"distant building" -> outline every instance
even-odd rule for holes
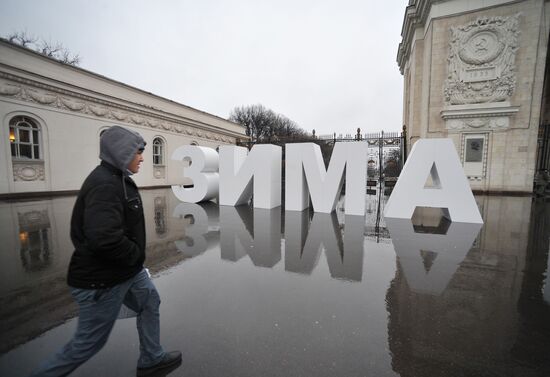
[[[189,107],[71,65],[64,64],[27,49],[0,40],[0,118],[2,122],[0,137],[2,144],[0,151],[0,195],[71,191],[78,190],[87,175],[99,161],[99,138],[102,131],[115,124],[134,129],[142,134],[147,143],[145,159],[140,172],[135,177],[136,183],[143,187],[160,187],[170,185],[192,183],[183,179],[182,170],[184,163],[171,160],[171,154],[178,146],[193,144],[215,148],[225,144],[235,144],[237,139],[246,139],[244,126]]]
[[[533,183],[539,174],[548,174],[550,106],[549,65],[547,55],[550,20],[550,2],[542,0],[509,1],[503,0],[476,1],[456,0],[411,0],[406,8],[397,60],[404,79],[404,101],[403,118],[407,133],[407,151],[418,138],[448,137],[453,140],[472,188],[477,191],[529,193],[533,191]]]

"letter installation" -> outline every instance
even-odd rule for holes
[[[411,220],[406,219],[386,218],[386,225],[390,233],[395,252],[399,259],[399,263],[405,275],[409,287],[415,292],[439,295],[445,290],[449,282],[471,248],[482,226],[482,223],[473,223],[451,222],[446,234],[416,233]],[[431,259],[431,266],[427,268],[423,258]]]
[[[220,146],[220,156],[214,149],[197,146],[181,146],[173,152],[172,159],[180,161],[191,159],[192,165],[184,169],[184,177],[191,179],[194,186],[190,188],[174,185],[172,189],[177,198],[184,202],[194,203],[214,199],[219,195],[219,205],[236,206],[246,203],[253,197],[254,208],[272,209],[281,205],[281,168],[282,148],[272,144],[255,145],[249,153],[246,148],[233,146]],[[448,139],[421,139],[415,143],[385,209],[385,217],[411,219],[416,206],[442,208],[451,221],[478,223],[483,222],[452,141]],[[367,167],[367,143],[362,142],[335,143],[330,163],[326,170],[319,146],[313,143],[286,144],[285,210],[302,211],[308,207],[310,198],[315,212],[331,213],[337,204],[345,177],[346,184],[345,215],[365,216],[366,175]],[[425,187],[426,180],[430,175],[435,187]]]
[[[484,224],[480,213],[451,139],[420,139],[414,145],[402,171],[393,192],[386,205],[384,216],[388,218],[396,218],[411,219],[416,207],[422,207],[443,208],[446,216],[453,222],[475,223]],[[430,174],[435,187],[424,187]]]
[[[328,169],[326,171],[319,145],[312,143],[286,144],[285,210],[301,211],[309,206],[308,193],[311,197],[312,204],[315,212],[331,213],[335,209],[342,187],[345,173],[346,182],[345,215],[352,215],[365,216],[365,202],[367,162],[367,143],[363,142],[335,143]]]
[[[249,153],[245,147],[225,146],[220,146],[220,196],[219,201],[220,205],[235,206],[249,202],[253,192],[255,208],[271,209],[281,205],[281,170],[282,148],[278,146],[267,144],[254,146]]]
[[[172,159],[178,161],[183,161],[187,158],[191,159],[191,165],[184,169],[183,175],[193,181],[193,188],[187,188],[177,185],[173,185],[172,189],[176,197],[183,202],[195,203],[212,199],[218,196],[219,184],[218,164],[219,160],[218,154],[214,149],[205,147],[187,145],[178,147],[172,154]]]

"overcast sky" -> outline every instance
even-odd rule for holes
[[[234,107],[259,103],[290,118],[307,131],[316,130],[317,134],[352,133],[359,127],[365,132],[384,130],[396,131],[401,129],[403,80],[395,60],[407,0],[378,1],[374,0],[276,0],[272,1],[250,0],[220,1],[213,0],[149,1],[98,1],[66,0],[50,1],[0,0],[0,32],[2,36],[21,30],[54,42],[60,42],[83,58],[80,67],[204,111],[226,118]]]

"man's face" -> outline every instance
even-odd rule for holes
[[[141,162],[145,161],[144,160],[142,153],[144,151],[137,151],[133,159],[128,166],[128,170],[132,172],[134,174],[138,173],[140,166]]]

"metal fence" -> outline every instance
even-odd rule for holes
[[[345,134],[319,135],[303,136],[273,137],[269,139],[260,141],[238,141],[237,145],[244,146],[250,149],[256,144],[273,144],[283,146],[283,161],[285,154],[284,146],[288,143],[296,143],[311,142],[319,145],[327,168],[334,146],[338,142],[354,142],[361,141],[367,143],[367,156],[368,160],[367,177],[368,194],[374,194],[379,191],[390,193],[398,178],[406,158],[405,132],[392,132],[362,133],[358,129],[356,134]]]
[[[550,195],[550,124],[540,124],[539,130],[537,148],[537,157],[535,177],[534,185],[536,194],[546,196]]]

